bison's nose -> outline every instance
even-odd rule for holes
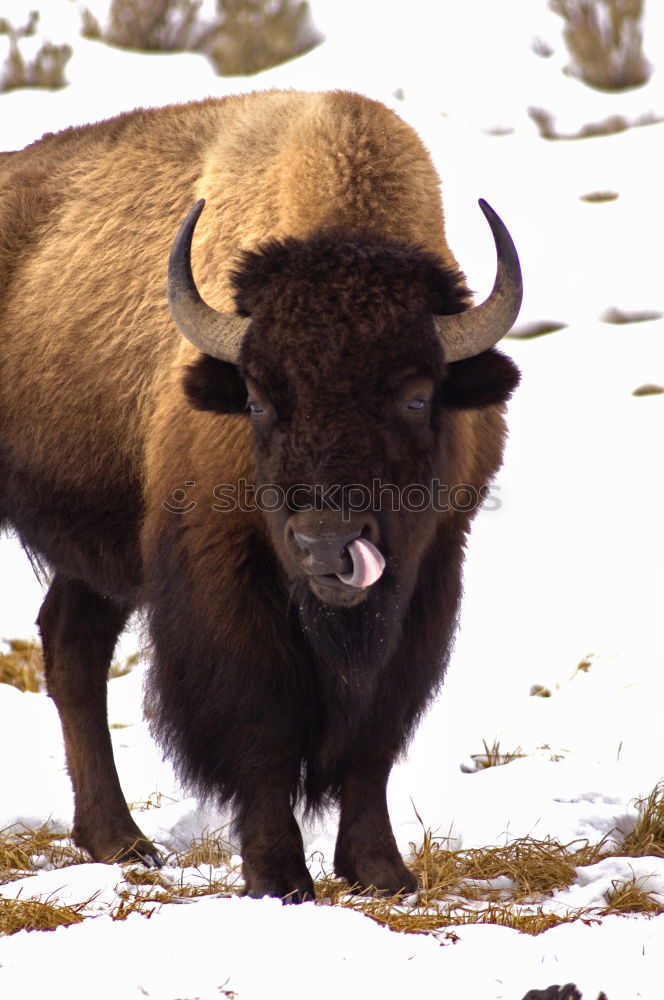
[[[361,530],[353,530],[341,535],[315,537],[293,530],[292,537],[300,552],[303,567],[313,575],[324,575],[351,572],[353,567],[352,560],[347,548],[350,543],[361,535]]]
[[[325,582],[325,586],[360,591],[369,587],[380,578],[385,567],[385,558],[369,537],[373,534],[376,538],[377,528],[374,522],[360,523],[340,534],[322,532],[313,536],[288,524],[287,531],[287,541],[303,572],[312,579]]]

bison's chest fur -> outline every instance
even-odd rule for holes
[[[179,761],[182,777],[205,794],[212,788],[231,799],[240,793],[255,773],[276,768],[275,779],[287,783],[293,798],[302,795],[311,809],[338,797],[348,766],[361,768],[362,756],[378,743],[390,760],[401,750],[431,693],[443,676],[459,593],[460,548],[464,525],[450,525],[439,529],[436,547],[425,558],[421,582],[407,595],[389,571],[364,602],[352,608],[332,607],[319,601],[302,579],[289,584],[264,538],[246,542],[241,558],[226,550],[225,567],[218,563],[216,616],[200,618],[201,578],[207,568],[198,564],[183,574],[183,560],[178,559],[178,577],[174,580],[171,546],[166,547],[153,584],[151,620],[156,649],[151,708],[155,730]],[[197,629],[182,630],[183,621],[196,618]],[[232,574],[232,586],[227,588],[225,572]],[[429,610],[435,599],[436,616]]]

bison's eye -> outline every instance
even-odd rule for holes
[[[426,409],[428,404],[427,400],[420,398],[414,398],[407,401],[404,408],[409,412],[415,414],[423,413]]]
[[[262,421],[274,415],[272,404],[268,394],[258,382],[246,374],[245,379],[248,393],[246,407],[246,412],[257,421]]]
[[[422,427],[427,426],[434,392],[434,384],[432,379],[425,375],[409,374],[403,377],[397,390],[396,399],[400,416],[413,426]]]

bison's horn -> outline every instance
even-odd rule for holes
[[[497,271],[493,288],[488,298],[480,305],[459,314],[434,316],[435,325],[443,343],[446,360],[452,362],[475,356],[492,347],[510,330],[518,315],[521,303],[523,290],[520,265],[516,250],[507,228],[488,203],[480,198],[479,204],[491,228],[497,252]]]
[[[205,303],[198,292],[191,269],[191,246],[194,229],[205,204],[205,199],[200,199],[192,208],[183,222],[172,246],[168,270],[168,299],[172,317],[181,333],[202,352],[221,360],[237,364],[241,342],[249,322],[247,318],[218,312]]]

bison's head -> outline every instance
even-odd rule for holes
[[[256,483],[264,488],[264,509],[274,546],[289,579],[324,606],[352,607],[379,591],[391,592],[405,609],[425,552],[430,546],[446,506],[445,488],[459,484],[459,409],[482,407],[506,400],[518,380],[514,366],[491,347],[512,327],[522,293],[518,260],[508,232],[490,207],[482,205],[497,243],[498,269],[494,289],[484,304],[471,309],[462,276],[444,269],[431,254],[393,241],[329,231],[301,240],[270,241],[257,252],[246,252],[234,277],[239,316],[217,314],[201,300],[192,278],[189,257],[192,234],[203,204],[198,202],[183,225],[172,252],[169,277],[170,306],[179,329],[206,355],[187,372],[186,390],[193,405],[223,413],[246,411],[255,435]]]

